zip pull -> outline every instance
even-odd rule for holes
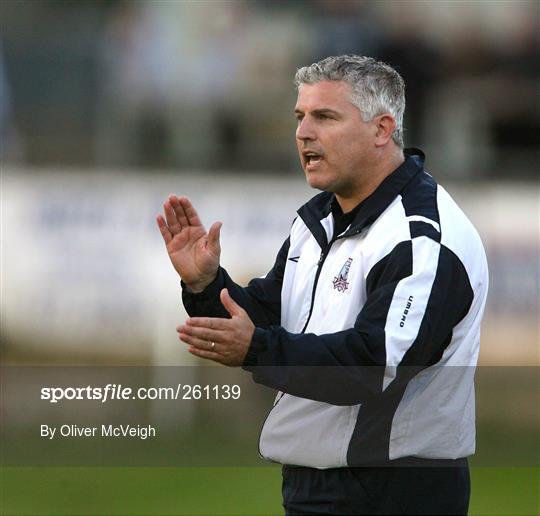
[[[337,239],[333,238],[327,245],[326,248],[322,249],[321,252],[319,260],[317,264],[318,268],[319,267],[324,263],[326,257],[329,252],[332,245],[335,241]]]

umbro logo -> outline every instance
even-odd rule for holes
[[[401,328],[403,328],[405,324],[406,319],[412,305],[413,298],[412,294],[408,299],[402,316],[399,324]]]
[[[352,261],[353,259],[349,257],[339,272],[338,276],[334,277],[333,282],[334,289],[336,289],[340,292],[343,292],[348,289],[349,284],[348,279],[348,275]]]

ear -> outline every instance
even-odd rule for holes
[[[382,147],[386,145],[391,139],[396,126],[396,122],[393,116],[389,113],[385,113],[374,118],[373,121],[376,125],[375,146],[378,147]]]

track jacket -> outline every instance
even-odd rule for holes
[[[227,287],[233,299],[246,309],[256,328],[243,368],[252,372],[255,381],[280,391],[261,431],[259,447],[261,456],[280,463],[321,468],[356,466],[385,463],[396,458],[456,459],[475,453],[474,371],[479,351],[480,326],[488,289],[488,272],[484,249],[475,228],[448,194],[423,168],[424,156],[420,150],[406,150],[406,159],[362,204],[350,226],[341,234],[333,235],[332,193],[321,192],[299,209],[289,236],[278,253],[274,267],[265,277],[252,280],[246,288],[239,287],[221,267],[216,280],[198,295],[183,291],[184,304],[190,315],[229,317],[219,300],[219,289]]]

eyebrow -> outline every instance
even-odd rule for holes
[[[319,109],[316,109],[311,112],[316,115],[327,114],[332,114],[337,116],[341,115],[336,111],[329,108],[323,108]],[[297,114],[304,114],[304,112],[303,111],[299,109],[295,109],[294,113]]]

